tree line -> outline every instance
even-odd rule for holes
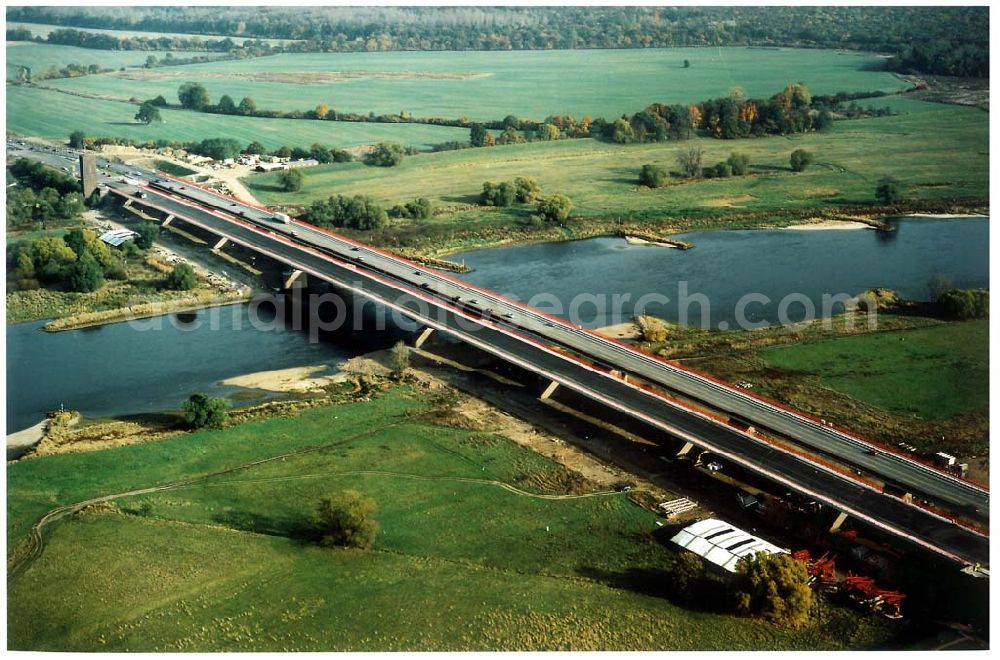
[[[847,100],[883,96],[884,92],[841,92],[835,95],[813,96],[807,86],[795,82],[768,99],[746,99],[738,88],[728,95],[688,105],[655,103],[630,116],[625,115],[612,121],[585,115],[579,120],[571,115],[551,115],[540,121],[509,115],[500,120],[472,122],[466,117],[451,119],[437,117],[417,118],[406,112],[383,115],[339,112],[323,102],[311,110],[280,111],[260,109],[252,97],[244,96],[238,103],[226,93],[214,104],[205,85],[195,82],[184,82],[178,89],[179,108],[219,114],[275,118],[388,123],[417,123],[470,128],[469,143],[454,141],[433,145],[434,151],[573,138],[593,137],[623,144],[687,139],[697,130],[709,136],[724,139],[769,135],[783,135],[825,129],[832,124],[835,112],[843,112],[850,118],[877,115],[892,114],[891,110],[861,109],[854,103],[845,110],[841,107]],[[162,108],[171,107],[167,99],[160,95],[143,103]],[[495,136],[490,130],[500,131]]]
[[[147,46],[140,38],[87,38],[90,47],[172,50],[182,45],[191,50],[241,48],[226,34],[249,40],[275,38],[296,40],[291,43],[269,47],[271,52],[363,52],[401,50],[535,50],[582,48],[638,48],[684,46],[774,46],[851,49],[893,54],[890,69],[916,68],[930,74],[986,76],[988,72],[988,7],[738,7],[269,7],[267,11],[249,11],[240,7],[66,7],[8,7],[7,22],[25,21],[76,27],[190,33],[217,37],[213,39],[153,38]]]
[[[163,36],[159,37],[130,36],[126,37],[71,29],[54,30],[44,37],[34,35],[28,27],[7,28],[7,41],[32,41],[54,45],[63,45],[102,50],[131,51],[206,51],[226,53],[237,59],[269,55],[276,52],[268,42],[249,39],[239,43],[230,38],[218,39],[204,39],[200,37]]]

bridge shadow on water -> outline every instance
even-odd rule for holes
[[[360,297],[349,291],[324,282],[311,282],[305,287],[297,287],[293,290],[284,290],[274,295],[283,297],[284,303],[280,306],[266,301],[258,306],[256,312],[264,323],[269,323],[283,310],[285,330],[303,333],[311,341],[334,344],[348,349],[353,353],[359,354],[386,349],[397,342],[410,339],[416,326],[412,328],[400,327],[391,311],[373,301]],[[331,302],[335,297],[339,302]]]

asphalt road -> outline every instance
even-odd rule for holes
[[[981,487],[898,454],[879,449],[860,439],[809,418],[751,396],[739,389],[719,383],[625,346],[606,338],[503,298],[495,293],[472,286],[456,278],[429,269],[419,268],[372,248],[297,222],[287,225],[274,221],[270,212],[172,180],[166,185],[201,203],[239,216],[341,257],[357,261],[404,281],[472,307],[481,312],[488,310],[498,317],[607,366],[633,374],[697,401],[726,414],[732,414],[752,422],[757,428],[769,431],[884,479],[906,487],[916,494],[944,504],[963,508],[963,513],[988,521],[989,492]],[[153,172],[147,172],[142,175],[148,181],[162,179]],[[132,167],[133,176],[140,173]]]
[[[515,325],[516,319],[483,319],[407,278],[372,271],[364,264],[326,254],[279,235],[283,230],[300,232],[303,227],[274,225],[267,230],[229,219],[148,188],[146,198],[138,201],[168,212],[315,276],[355,291],[395,309],[403,309],[414,318],[570,388],[598,402],[627,413],[756,472],[838,510],[842,510],[874,526],[907,539],[959,562],[988,562],[988,538],[816,464],[684,408],[660,396],[638,388],[613,375],[591,367],[552,348],[550,341]],[[134,187],[112,182],[113,188],[134,196]]]

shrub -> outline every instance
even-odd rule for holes
[[[372,166],[389,167],[396,166],[402,162],[405,152],[404,148],[398,144],[388,143],[380,143],[370,152],[364,158],[365,164]]]
[[[431,217],[433,213],[433,206],[429,199],[421,197],[413,200],[404,204],[398,204],[392,207],[388,212],[389,217],[412,219],[422,220]]]
[[[376,505],[374,501],[353,490],[349,490],[321,499],[318,504],[315,516],[321,544],[329,546],[339,546],[367,549],[373,546],[379,527],[378,523],[375,519]]]
[[[813,605],[813,592],[809,585],[809,577],[805,564],[786,554],[774,554],[758,553],[741,560],[739,566],[740,582],[737,588],[737,610],[740,614],[758,616],[779,624],[795,627],[800,626],[807,622]]]
[[[670,570],[669,577],[673,592],[684,599],[690,599],[693,593],[697,591],[700,584],[705,577],[705,569],[703,561],[692,552],[683,552],[676,559]]]
[[[195,393],[190,396],[183,406],[186,422],[194,429],[205,427],[216,428],[220,427],[225,423],[230,402],[223,398],[209,397],[202,393]]]
[[[796,172],[801,172],[806,170],[813,160],[813,155],[812,153],[802,149],[797,149],[792,152],[790,156],[790,165],[792,170]]]
[[[726,161],[730,167],[733,175],[740,176],[747,174],[749,170],[750,162],[749,156],[745,154],[733,152]]]
[[[330,151],[333,162],[339,163],[344,162],[350,162],[354,160],[353,155],[349,152],[343,149],[333,149]]]
[[[303,186],[305,178],[302,172],[296,169],[287,169],[279,173],[278,178],[279,184],[284,192],[297,192],[301,190]]]
[[[677,164],[682,174],[689,178],[698,177],[702,172],[702,160],[705,152],[699,147],[690,147],[680,151],[676,157]]]
[[[540,196],[541,190],[540,186],[534,178],[526,177],[516,177],[513,183],[515,190],[515,198],[518,203],[529,203],[535,201]]]
[[[197,284],[197,278],[193,269],[189,264],[180,263],[176,265],[168,275],[165,282],[165,287],[172,290],[185,291],[193,289]]]
[[[953,289],[939,296],[937,302],[941,311],[945,316],[959,320],[965,320],[987,318],[989,311],[989,293],[987,289],[971,289],[965,290]]]
[[[903,200],[903,188],[901,182],[890,176],[884,176],[879,181],[876,188],[875,196],[878,201],[883,204],[893,204]]]
[[[543,221],[551,223],[558,223],[565,222],[568,218],[573,205],[572,199],[559,193],[539,201],[536,210],[538,215]]]
[[[353,197],[348,197],[341,195],[329,197],[326,201],[320,200],[315,202],[305,211],[305,217],[309,222],[322,226],[344,227],[362,230],[374,230],[382,228],[387,222],[388,218],[386,212],[370,197],[358,195]]]
[[[410,353],[409,349],[404,342],[400,341],[391,348],[391,369],[394,377],[399,378],[403,376],[410,365]]]
[[[69,137],[69,146],[74,149],[80,149],[84,148],[85,144],[85,135],[82,131],[78,130],[71,133]]]
[[[646,164],[642,166],[639,177],[640,184],[649,188],[655,188],[662,187],[666,183],[668,176],[667,172],[663,169],[653,164]]]
[[[484,182],[481,196],[481,200],[484,205],[502,207],[507,207],[513,205],[517,198],[517,191],[515,185],[510,182],[502,182],[498,185],[491,182]]]

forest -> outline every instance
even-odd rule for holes
[[[238,7],[12,7],[7,10],[7,22],[24,21],[85,28],[178,32],[237,39],[278,38],[298,40],[274,49],[289,52],[358,52],[404,50],[523,50],[583,48],[636,48],[682,46],[776,46],[856,49],[894,55],[886,64],[891,70],[974,77],[988,77],[988,7],[593,7],[526,8],[522,7],[262,7],[250,12]],[[81,39],[101,48],[150,49],[154,46],[138,36],[106,39]],[[227,50],[240,47],[228,38],[212,43],[213,49]],[[157,43],[157,48],[180,48],[185,40],[176,38],[174,43]],[[60,44],[73,36],[62,34]]]

